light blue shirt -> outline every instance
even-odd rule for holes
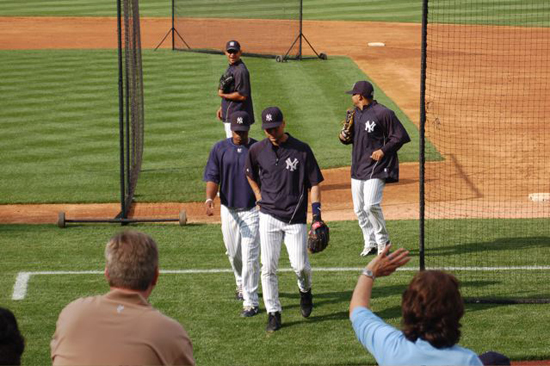
[[[351,321],[356,335],[361,343],[374,357],[380,366],[387,365],[395,366],[402,365],[415,366],[413,365],[464,366],[468,365],[477,366],[483,366],[482,362],[474,352],[468,349],[455,345],[452,347],[439,349],[434,347],[429,343],[419,338],[416,342],[412,342],[407,339],[401,331],[387,324],[368,309],[364,307],[356,307],[351,315]]]

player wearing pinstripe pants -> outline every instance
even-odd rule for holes
[[[357,81],[352,90],[345,93],[352,95],[352,101],[354,105],[351,180],[352,196],[354,208],[364,238],[364,246],[361,256],[365,256],[371,253],[381,253],[390,240],[381,206],[383,191],[386,183],[398,182],[399,178],[399,165],[397,151],[406,143],[410,142],[410,137],[393,111],[378,103],[373,98],[374,90],[372,84],[367,81]],[[342,135],[340,141],[344,140]]]
[[[255,196],[247,181],[244,171],[244,163],[250,147],[257,141],[248,137],[251,121],[247,112],[239,111],[232,114],[230,118],[232,137],[216,143],[211,150],[204,174],[204,179],[206,183],[206,196],[205,207],[207,215],[212,215],[214,208],[214,200],[219,190],[221,205],[220,212],[223,238],[228,258],[233,270],[237,287],[236,294],[237,298],[243,301],[242,317],[250,317],[256,315],[259,311],[259,302],[257,293],[259,282],[259,218]]]
[[[267,137],[250,148],[245,165],[247,178],[255,194],[260,210],[260,235],[262,268],[261,273],[263,297],[268,317],[267,331],[272,332],[280,329],[282,308],[279,298],[277,270],[283,241],[287,250],[291,266],[296,274],[300,297],[300,307],[302,316],[308,318],[313,310],[311,270],[307,250],[307,231],[306,222],[308,198],[308,191],[311,190],[312,214],[321,216],[321,193],[319,184],[323,181],[323,177],[312,151],[308,145],[285,133],[285,123],[281,110],[276,107],[268,107],[262,113],[262,127]]]

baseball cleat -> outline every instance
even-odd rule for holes
[[[312,296],[311,289],[306,292],[301,292],[300,290],[300,308],[302,316],[306,318],[309,317],[313,309],[313,308]]]
[[[378,244],[377,249],[377,254],[383,253],[382,252],[385,248],[386,246],[390,244],[390,241],[389,241],[387,242],[385,243],[387,244]]]
[[[361,257],[365,257],[370,254],[375,254],[377,247],[375,246],[371,246],[367,247],[364,247],[363,251],[360,254]]]
[[[269,313],[268,316],[268,323],[266,329],[267,332],[271,333],[276,331],[280,329],[281,327],[281,314],[280,312],[277,312],[273,313]]]
[[[241,313],[241,317],[246,317],[244,318],[251,317],[252,317],[258,314],[259,312],[259,307],[257,306],[248,306],[250,307],[245,307]]]

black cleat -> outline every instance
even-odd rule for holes
[[[258,314],[259,312],[259,308],[258,306],[252,307],[252,306],[250,307],[245,307],[241,313],[241,317],[246,317],[244,318],[251,317],[252,317]]]
[[[269,313],[268,316],[268,323],[266,329],[267,332],[270,333],[274,332],[280,329],[281,327],[281,314],[280,312],[277,312],[273,313]]]
[[[309,317],[313,309],[313,305],[311,289],[306,292],[300,292],[301,299],[300,300],[300,307],[302,316],[306,318]]]

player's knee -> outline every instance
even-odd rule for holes
[[[376,204],[365,204],[364,209],[365,212],[370,213],[374,213],[379,211],[380,210],[380,206]]]

